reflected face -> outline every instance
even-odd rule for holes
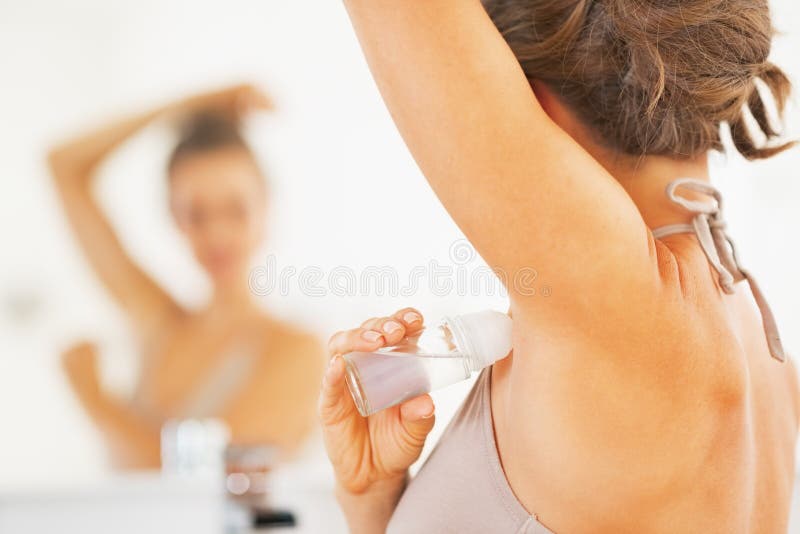
[[[217,285],[224,285],[238,280],[247,274],[250,259],[263,238],[266,204],[264,179],[252,157],[245,149],[237,147],[227,147],[185,156],[174,165],[170,178],[170,202],[171,210],[179,227],[190,243],[196,258]]]

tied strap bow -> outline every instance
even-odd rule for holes
[[[764,331],[771,356],[781,362],[785,361],[785,355],[776,321],[767,301],[753,276],[739,265],[734,244],[725,231],[726,225],[722,213],[722,194],[710,184],[689,178],[682,178],[669,183],[665,192],[671,201],[693,214],[692,224],[674,224],[655,229],[652,234],[657,239],[680,233],[695,233],[700,245],[709,262],[717,273],[720,286],[725,293],[730,294],[734,293],[734,284],[746,279],[761,315]],[[715,199],[713,203],[690,200],[676,193],[681,188],[705,194]]]

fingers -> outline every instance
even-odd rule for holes
[[[249,112],[259,110],[270,110],[274,108],[271,98],[263,91],[254,85],[250,84],[239,84],[212,91],[191,96],[179,103],[180,108],[191,113],[208,110],[240,118]]]
[[[259,89],[255,89],[250,96],[250,104],[253,109],[267,110],[271,110],[275,108],[274,101],[265,93]]]
[[[380,317],[369,319],[358,328],[336,332],[328,341],[328,352],[332,357],[324,378],[318,406],[320,417],[326,425],[335,420],[339,420],[355,412],[355,405],[346,390],[344,378],[345,364],[340,356],[354,351],[371,352],[384,346],[397,343],[405,336],[419,332],[423,327],[423,317],[415,308],[404,308],[387,317]],[[409,422],[432,414],[432,402],[429,397],[420,397],[409,402],[408,414]]]
[[[400,409],[401,415],[405,421],[415,421],[423,419],[428,419],[434,415],[434,406],[432,398],[428,393],[409,400],[401,404]]]
[[[408,307],[400,310],[393,314],[394,318],[401,321],[406,327],[408,334],[415,333],[424,328],[422,314],[414,308]]]
[[[254,110],[270,110],[274,108],[273,103],[269,96],[257,87],[253,85],[247,84],[235,88],[236,100],[236,107],[241,114]]]
[[[328,343],[328,350],[330,355],[340,355],[355,351],[370,351],[375,350],[383,346],[385,342],[383,335],[379,332],[363,328],[359,328],[337,332],[331,337]]]
[[[330,362],[324,376],[318,404],[318,414],[323,425],[332,425],[354,414],[356,410],[355,406],[346,389],[344,380],[345,370],[344,360],[339,356],[335,356]]]
[[[414,398],[401,404],[400,409],[401,422],[404,428],[411,438],[422,443],[435,424],[435,409],[431,396],[426,394]]]
[[[362,324],[360,328],[336,332],[328,342],[329,355],[344,354],[354,351],[372,351],[384,346],[396,343],[406,336],[415,334],[424,327],[422,314],[413,308],[404,308],[387,317],[378,317],[369,319]]]
[[[423,328],[423,319],[421,314],[416,310],[412,308],[404,308],[387,317],[372,318],[364,322],[360,327],[378,333],[383,337],[386,344],[391,345],[400,341],[403,337],[417,333]]]
[[[424,320],[422,314],[414,308],[404,308],[394,313],[391,319],[401,322],[404,327],[404,336],[412,336],[417,334],[424,329]]]
[[[360,327],[370,332],[374,332],[382,336],[385,344],[390,345],[397,343],[406,335],[406,328],[403,323],[391,317],[374,318],[364,322]]]

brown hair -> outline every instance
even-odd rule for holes
[[[768,60],[773,32],[767,0],[483,0],[484,7],[514,52],[528,78],[543,82],[592,130],[603,145],[631,155],[657,154],[680,158],[695,157],[712,149],[723,150],[719,126],[728,123],[735,148],[747,159],[767,158],[788,148],[795,143],[773,144],[779,134],[771,123],[756,82],[760,78],[772,94],[780,118],[792,85],[784,73]],[[759,127],[769,143],[757,143],[747,122]],[[747,109],[756,121],[747,120]]]
[[[240,131],[239,124],[236,119],[223,114],[211,111],[203,111],[187,118],[179,129],[179,139],[168,160],[167,168],[170,173],[179,161],[189,156],[223,148],[238,147],[250,152],[250,148]]]

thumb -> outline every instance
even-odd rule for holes
[[[353,402],[346,391],[344,375],[344,360],[339,356],[335,356],[330,361],[324,376],[318,403],[318,414],[323,426],[330,426],[347,419],[352,416],[355,409]]]
[[[426,394],[407,401],[400,406],[400,413],[402,426],[411,438],[419,442],[420,446],[423,444],[428,434],[434,426],[435,420],[434,413],[435,409],[431,396]]]

